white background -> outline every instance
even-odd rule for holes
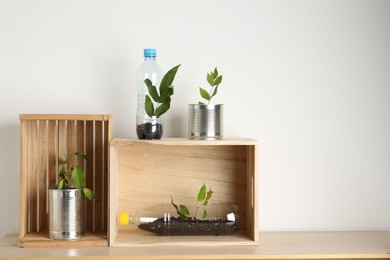
[[[390,230],[390,1],[316,1],[184,0],[120,1],[38,0],[34,1],[0,0],[0,237],[8,233],[17,233],[19,229],[19,124],[18,115],[22,113],[110,113],[114,119],[114,137],[135,137],[136,81],[136,70],[142,61],[143,47],[153,47],[158,49],[158,61],[165,71],[177,64],[183,64],[176,77],[172,108],[165,116],[166,130],[164,137],[186,137],[187,125],[187,104],[199,101],[198,86],[206,86],[205,74],[217,65],[224,78],[215,102],[225,104],[225,137],[252,137],[260,141],[259,174],[259,202],[260,230]]]

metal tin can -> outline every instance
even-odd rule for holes
[[[189,139],[208,140],[216,140],[223,139],[223,104],[211,105],[213,104],[189,104],[188,111],[188,131]]]

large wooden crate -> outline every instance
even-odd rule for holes
[[[110,246],[147,246],[186,245],[253,245],[258,243],[257,206],[257,166],[258,146],[256,141],[248,139],[241,139],[214,141],[195,141],[184,139],[165,139],[152,141],[125,139],[113,139],[110,143],[110,217],[109,240]],[[160,217],[167,210],[175,214],[170,202],[171,195],[178,202],[185,204],[194,204],[198,190],[205,182],[207,186],[212,186],[214,193],[208,206],[209,214],[215,214],[222,207],[234,205],[239,207],[240,227],[238,234],[223,236],[160,236],[138,229],[136,225],[121,226],[118,222],[120,212],[137,212],[141,215]]]
[[[20,242],[19,247],[76,246],[107,246],[108,214],[109,144],[112,134],[111,115],[86,115],[22,114],[20,118]],[[86,202],[86,235],[83,239],[76,241],[67,241],[49,240],[48,235],[48,219],[47,190],[49,186],[55,185],[58,179],[59,162],[77,151],[84,151],[90,159],[81,163],[86,173],[87,185],[95,191],[95,200]]]

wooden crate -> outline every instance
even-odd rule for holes
[[[19,247],[76,246],[107,246],[108,203],[109,155],[109,141],[112,135],[111,115],[88,115],[22,114],[20,118],[20,242]],[[49,240],[48,235],[48,219],[47,190],[49,186],[55,185],[58,179],[59,162],[77,151],[84,151],[90,158],[85,162],[80,162],[86,173],[87,186],[93,189],[95,194],[95,200],[86,202],[86,234],[83,239],[76,241],[65,241]]]
[[[110,213],[109,242],[110,246],[124,246],[209,245],[253,245],[258,243],[257,190],[256,159],[258,155],[258,145],[256,141],[248,139],[241,139],[214,141],[198,141],[183,139],[165,139],[154,141],[123,139],[113,139],[110,143]],[[227,205],[239,205],[240,227],[238,234],[225,236],[159,236],[139,229],[134,225],[123,226],[118,224],[120,212],[125,211],[158,217],[168,210],[176,215],[175,211],[170,204],[171,195],[178,202],[185,204],[194,204],[199,189],[205,182],[207,186],[211,185],[214,192],[213,197],[208,206],[209,214],[215,213]]]

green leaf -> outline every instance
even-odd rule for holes
[[[209,93],[204,89],[201,87],[199,88],[201,97],[209,101],[210,99]]]
[[[66,179],[62,179],[58,182],[57,187],[57,189],[67,189],[68,187],[68,181],[67,183]]]
[[[79,165],[76,165],[73,170],[72,173],[71,179],[72,179],[73,184],[75,188],[84,188],[85,186],[85,177],[84,172]]]
[[[180,204],[179,206],[179,210],[181,213],[183,215],[188,218],[190,215],[190,213],[188,209],[185,205]]]
[[[217,85],[214,90],[210,98],[211,101],[211,98],[215,96],[217,93],[218,89],[218,85]]]
[[[90,200],[93,200],[94,198],[94,194],[92,190],[88,188],[83,188],[83,192],[86,197]]]
[[[199,100],[198,104],[202,105],[206,105],[205,104],[204,102],[200,102]]]
[[[206,220],[208,215],[206,210],[204,209],[203,211],[202,220]]]
[[[160,98],[157,92],[157,90],[155,86],[150,86],[152,87],[148,87],[148,91],[150,95],[153,99],[156,102],[160,102],[159,100]]]
[[[214,78],[212,74],[211,73],[207,73],[207,79],[208,83],[212,86],[214,86]]]
[[[162,96],[164,97],[160,97],[160,103],[166,103],[170,104],[171,100],[171,97],[169,96]]]
[[[67,173],[64,166],[62,166],[60,170],[59,177],[62,179],[66,179]]]
[[[161,103],[157,108],[155,112],[155,116],[158,118],[159,117],[163,114],[169,110],[170,106],[170,102],[165,102],[167,103]]]
[[[213,193],[212,189],[211,191],[211,186],[209,190],[207,193],[206,198],[203,204],[204,207],[205,205],[205,208],[208,204],[209,200],[210,200]]]
[[[215,85],[219,85],[222,81],[222,75],[219,75],[221,76],[217,77],[214,83]]]
[[[214,70],[213,76],[215,80],[218,76],[218,73],[217,66]]]
[[[207,190],[205,184],[200,188],[200,189],[198,193],[198,194],[197,198],[198,202],[202,202],[206,197],[206,194]]]
[[[160,89],[160,94],[165,92],[165,89],[172,85],[173,82],[179,67],[181,66],[180,64],[170,69],[163,77],[161,81],[159,91]]]
[[[147,77],[144,81],[145,85],[146,83],[147,88],[152,87],[150,86],[154,86],[153,85],[152,81],[148,78]]]
[[[172,197],[171,199],[171,203],[175,208],[178,215],[184,218],[188,218],[189,217],[185,215],[180,211],[179,206],[174,203]]]
[[[152,100],[151,102],[151,98],[147,95],[145,97],[145,111],[148,115],[149,117],[153,117],[155,112],[154,110],[154,106]]]
[[[174,93],[174,88],[173,86],[169,86],[166,88],[164,88],[163,92],[160,92],[160,103],[162,103],[162,99],[168,96],[172,96]]]

